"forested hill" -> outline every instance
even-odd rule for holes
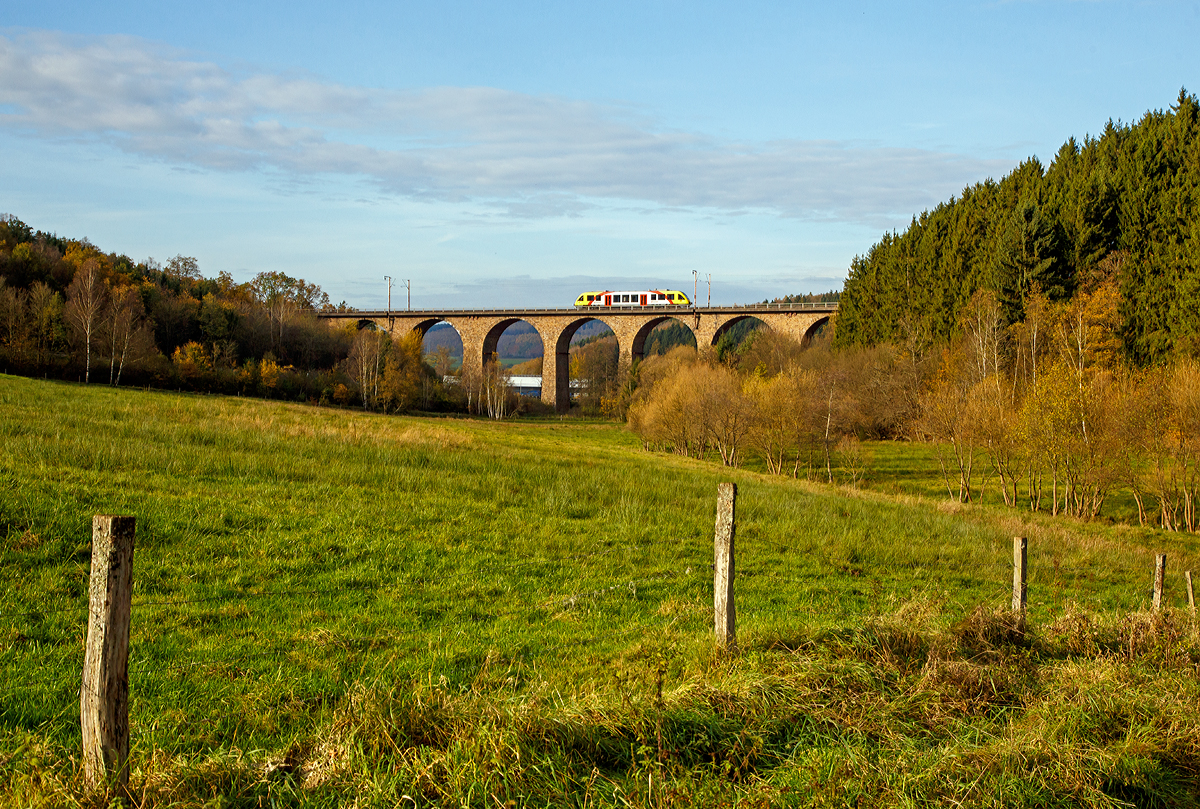
[[[840,303],[835,340],[842,345],[890,342],[917,352],[956,337],[961,310],[979,288],[996,292],[1008,323],[1023,321],[1027,302],[1039,291],[1053,303],[1106,286],[1117,294],[1117,312],[1126,353],[1135,363],[1153,362],[1175,353],[1200,354],[1200,104],[1183,89],[1170,110],[1149,112],[1133,126],[1109,122],[1100,137],[1067,140],[1048,167],[1031,157],[998,182],[988,179],[915,219],[903,233],[891,233],[853,261]]]

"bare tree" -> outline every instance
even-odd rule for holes
[[[0,344],[7,349],[9,357],[17,359],[23,354],[28,341],[27,296],[24,290],[9,287],[4,283],[4,279],[0,278]]]
[[[974,495],[975,466],[979,457],[982,438],[979,433],[979,408],[986,381],[967,386],[960,379],[942,377],[922,398],[921,416],[917,424],[918,433],[935,442],[935,450],[948,493],[960,502],[971,502]],[[952,469],[957,478],[958,495],[952,489],[951,476]]]
[[[358,385],[364,407],[373,410],[379,399],[381,378],[384,368],[386,349],[386,335],[378,330],[365,328],[355,335],[348,360],[350,375]]]
[[[445,345],[439,345],[433,355],[434,369],[440,383],[447,377],[451,375],[453,368],[453,358],[449,346]]]
[[[753,403],[743,392],[741,381],[735,370],[723,364],[712,366],[699,364],[693,367],[697,377],[696,383],[699,409],[697,417],[719,454],[724,466],[737,466],[740,461],[740,455],[753,421]]]
[[[82,348],[85,361],[85,383],[90,381],[90,372],[92,345],[97,334],[106,305],[107,293],[98,262],[93,258],[89,258],[80,266],[67,290],[67,299],[64,315],[74,334],[77,348]]]
[[[144,307],[138,289],[126,284],[112,290],[110,301],[106,311],[103,326],[105,347],[108,351],[110,362],[110,385],[119,385],[122,372],[127,362],[139,360],[145,355],[147,344],[153,342],[138,334],[144,327]]]
[[[965,308],[962,319],[965,340],[970,359],[970,366],[973,370],[971,382],[978,382],[993,376],[997,394],[1001,395],[1001,361],[1004,350],[1004,331],[1002,327],[1002,312],[995,291],[980,288],[975,292]]]

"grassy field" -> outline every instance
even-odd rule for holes
[[[619,425],[553,419],[517,422],[391,417],[254,400],[89,387],[0,377],[0,806],[104,805],[81,790],[78,703],[92,514],[134,514],[138,521],[130,662],[131,803],[141,806],[485,806],[932,805],[1058,806],[1195,805],[1200,794],[1199,653],[1183,603],[1179,572],[1200,561],[1196,538],[1115,525],[1092,525],[993,508],[952,506],[936,494],[889,484],[862,491],[775,478],[647,452]],[[737,593],[739,653],[718,654],[711,643],[712,541],[716,483],[738,482]],[[1013,535],[1030,537],[1030,633],[1018,634],[1006,614]],[[1167,552],[1172,575],[1166,615],[1147,614],[1154,552]],[[901,448],[879,448],[890,464],[919,463]]]

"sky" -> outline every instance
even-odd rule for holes
[[[1048,164],[1066,138],[1100,133],[1108,120],[1130,123],[1200,87],[1200,3],[1079,0],[926,3],[620,2],[240,2],[170,3],[0,0],[0,210],[39,228],[141,259],[195,256],[206,277],[224,271],[243,282],[264,271],[279,271],[320,284],[333,299],[361,308],[384,307],[391,275],[393,305],[435,308],[568,305],[586,289],[681,288],[723,305],[840,288],[855,255],[970,184],[1002,176],[1031,155]]]

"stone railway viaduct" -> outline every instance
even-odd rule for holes
[[[757,304],[731,307],[637,306],[554,309],[447,310],[417,310],[318,312],[318,317],[338,326],[354,320],[361,329],[370,323],[396,337],[414,330],[422,335],[443,320],[455,328],[463,341],[463,373],[478,373],[495,357],[498,341],[508,327],[521,320],[534,327],[543,341],[542,400],[562,413],[569,407],[569,349],[572,337],[581,326],[591,320],[600,320],[615,333],[619,348],[619,363],[622,370],[643,357],[645,343],[653,327],[671,318],[679,321],[692,330],[698,346],[714,346],[724,332],[741,320],[754,317],[769,327],[805,343],[837,310],[837,304]]]

